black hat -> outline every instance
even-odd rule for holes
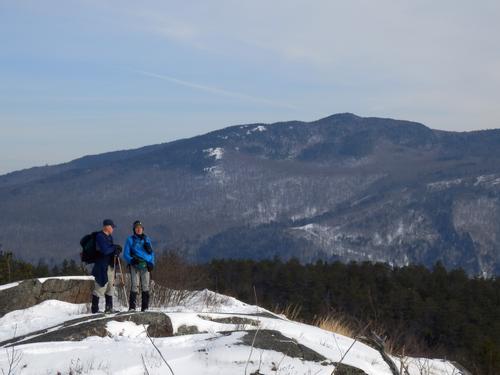
[[[139,226],[141,226],[144,230],[144,227],[141,221],[139,220],[135,220],[137,221],[134,221],[132,228],[134,235],[135,233],[135,228]]]
[[[103,226],[108,226],[108,225],[113,227],[114,228],[116,227],[114,223],[111,219],[107,219],[103,220]]]

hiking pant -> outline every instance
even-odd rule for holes
[[[132,265],[130,266],[131,284],[131,292],[138,293],[139,280],[141,284],[141,288],[142,292],[148,292],[149,290],[150,277],[150,273],[147,268],[141,269],[137,269]]]
[[[110,266],[108,266],[107,271],[108,281],[106,284],[102,286],[95,281],[94,283],[94,287],[93,294],[94,295],[100,298],[104,297],[104,295],[113,296],[114,294],[114,268]]]

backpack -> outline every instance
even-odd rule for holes
[[[80,244],[82,248],[80,255],[81,261],[88,264],[95,263],[98,256],[98,253],[96,245],[96,236],[98,232],[93,232],[86,235],[80,240]]]

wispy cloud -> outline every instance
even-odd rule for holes
[[[144,71],[134,71],[142,75],[167,81],[179,85],[191,88],[197,90],[207,92],[214,94],[252,102],[259,103],[274,107],[293,109],[297,109],[294,106],[284,103],[260,97],[257,97],[243,93],[231,91],[212,86],[209,86],[196,83],[161,74]]]

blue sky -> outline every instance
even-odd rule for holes
[[[65,162],[83,155],[136,147],[192,136],[234,124],[298,119],[309,121],[339,112],[353,112],[362,116],[381,116],[419,121],[433,128],[459,131],[500,127],[500,3],[496,1],[403,1],[397,0],[237,1],[142,1],[70,0],[58,1],[0,0],[0,174],[27,167]]]

